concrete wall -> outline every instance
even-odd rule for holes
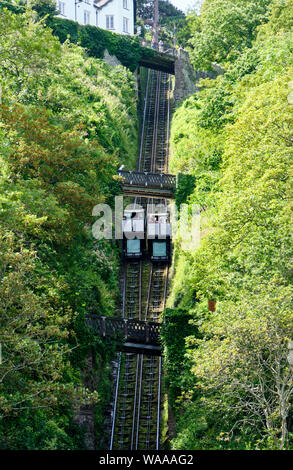
[[[212,64],[213,70],[209,72],[199,71],[195,71],[191,65],[189,56],[188,52],[180,48],[176,57],[175,58],[175,77],[174,100],[176,106],[181,102],[187,98],[192,94],[200,90],[199,81],[206,78],[215,79],[219,75],[223,74],[224,70],[217,64]]]
[[[190,62],[189,56],[188,52],[180,48],[175,58],[175,80],[174,97],[174,101],[176,106],[182,101],[192,94],[196,92],[196,74]]]

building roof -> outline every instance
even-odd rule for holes
[[[94,0],[94,6],[98,7],[96,8],[101,8],[103,7],[112,1],[113,0]]]

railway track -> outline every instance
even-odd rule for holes
[[[130,353],[119,353],[118,366],[111,437],[110,450],[115,449],[119,450],[158,449],[160,433],[161,377],[162,362],[161,357]],[[145,309],[142,313],[142,296],[143,290],[141,286],[142,272],[142,262],[129,262],[124,269],[123,304],[123,318],[137,318],[146,320],[159,321],[159,315],[163,311],[165,304],[168,275],[168,267],[163,265],[154,266],[146,265],[145,274],[148,270],[149,277]],[[130,289],[136,291],[134,296],[130,295]],[[128,308],[130,304],[130,311],[130,317]]]
[[[110,450],[157,450],[160,446],[162,360],[161,357],[135,353],[121,353],[117,354],[111,423]],[[148,70],[146,91],[138,166],[139,171],[164,173],[168,171],[170,96],[171,83],[170,76],[164,73],[152,70]],[[122,318],[159,322],[161,314],[165,307],[168,281],[168,266],[164,264],[155,265],[144,261],[131,261],[124,264],[123,269],[122,296]],[[148,204],[166,204],[165,200],[135,198],[134,202],[144,207]]]
[[[137,261],[124,264],[124,276],[123,299],[123,303],[124,305],[122,318],[137,319],[141,320],[142,304],[142,273],[143,265],[142,261]]]
[[[144,320],[149,321],[160,322],[160,316],[165,307],[166,296],[167,294],[168,272],[168,266],[159,264],[151,266],[148,289],[148,295],[146,305],[145,315]]]
[[[149,70],[148,73],[146,98],[145,99],[145,106],[142,127],[142,131],[140,153],[138,167],[138,171],[164,173],[168,172],[169,133],[170,99],[171,83],[170,76],[166,73]]]

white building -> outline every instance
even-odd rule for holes
[[[60,17],[76,21],[83,25],[88,24],[112,31],[121,34],[134,34],[134,0],[57,0],[57,8],[60,13]]]

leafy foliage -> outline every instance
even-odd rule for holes
[[[275,1],[271,6],[264,2],[258,2],[256,11],[250,2],[234,3],[233,10],[223,11],[224,1],[206,1],[200,22],[214,27],[213,36],[219,40],[218,56],[214,55],[211,42],[208,50],[203,46],[213,28],[193,36],[199,41],[198,64],[204,67],[213,60],[225,61],[226,73],[213,81],[205,79],[202,90],[181,104],[174,115],[172,127],[172,171],[193,173],[197,185],[188,200],[200,204],[202,209],[202,236],[200,248],[194,252],[180,252],[180,242],[176,243],[175,272],[168,306],[187,309],[197,324],[202,338],[190,337],[185,346],[186,359],[194,363],[175,382],[188,380],[188,384],[177,398],[177,434],[172,444],[174,448],[215,449],[271,449],[292,447],[292,398],[293,374],[287,362],[288,344],[293,329],[292,300],[292,105],[289,97],[293,73],[292,62],[292,28],[290,20],[291,3]],[[252,23],[241,23],[244,29],[235,28],[238,20],[230,14],[244,14],[244,8]],[[211,299],[217,299],[217,311],[213,313],[207,311],[207,301]],[[221,40],[227,49],[221,51]],[[256,30],[256,23],[264,23]]]
[[[213,62],[226,64],[234,61],[238,54],[247,47],[250,47],[257,34],[257,27],[265,21],[267,10],[272,0],[260,0],[257,2],[250,0],[206,0],[202,7],[199,22],[195,24],[196,29],[192,31],[192,37],[190,41],[192,48],[192,56],[195,66],[204,69],[209,69]]]
[[[102,343],[85,325],[85,314],[94,313],[113,316],[117,297],[118,259],[116,248],[108,242],[94,240],[90,230],[93,207],[100,202],[113,202],[113,194],[117,193],[113,177],[122,162],[131,168],[136,157],[137,143],[136,90],[133,74],[122,66],[112,68],[100,60],[88,56],[82,48],[67,41],[62,45],[42,21],[38,21],[34,13],[15,14],[5,9],[0,14],[0,82],[2,93],[0,111],[0,156],[1,162],[0,183],[1,191],[0,204],[1,234],[0,333],[4,360],[0,368],[0,447],[4,449],[74,449],[83,447],[82,431],[73,421],[73,410],[84,404],[95,404],[100,413],[105,405],[105,397],[109,391],[109,363],[113,346]],[[93,376],[99,377],[99,382],[89,379],[84,372],[89,356],[94,361]]]
[[[185,337],[193,333],[195,335],[197,334],[197,330],[196,326],[191,324],[191,317],[187,311],[183,309],[166,309],[164,313],[163,323],[161,335],[163,345],[165,349],[165,377],[169,390],[169,398],[170,404],[174,406],[177,396],[181,394],[181,390],[186,389],[186,376],[181,372],[185,369],[188,372],[188,368],[184,355]],[[182,385],[182,378],[184,382]]]

